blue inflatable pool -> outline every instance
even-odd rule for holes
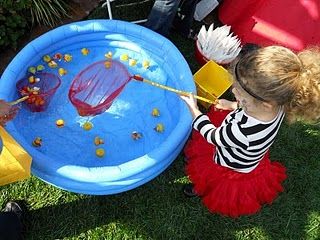
[[[174,45],[164,37],[141,26],[117,20],[90,20],[65,25],[51,31],[34,40],[21,50],[4,71],[0,83],[0,99],[11,101],[21,97],[16,89],[16,82],[27,75],[29,67],[42,65],[46,68],[42,71],[59,75],[58,68],[64,68],[66,74],[61,76],[61,84],[53,96],[47,109],[42,112],[30,112],[24,102],[18,116],[6,126],[6,130],[33,156],[32,173],[44,181],[65,190],[78,193],[101,195],[114,194],[135,188],[153,179],[167,168],[182,150],[191,130],[191,116],[184,102],[174,93],[134,80],[129,82],[107,111],[93,117],[80,117],[68,97],[68,92],[73,79],[82,70],[91,64],[104,59],[107,53],[112,54],[112,58],[123,62],[131,74],[138,74],[153,81],[178,89],[190,92],[196,91],[192,74],[184,58]],[[46,55],[53,56],[58,53],[72,55],[72,61],[57,61],[59,66],[55,68],[49,67],[42,57]],[[42,139],[42,147],[35,147],[31,144],[37,136]],[[89,131],[84,130],[82,124],[89,121],[94,127]],[[105,152],[103,157],[96,157],[96,148],[103,148]],[[122,59],[124,55],[136,60],[136,65]],[[93,143],[96,137],[103,139],[104,143],[98,146]],[[58,128],[55,123],[59,119],[64,120],[64,127]],[[132,136],[132,132],[138,132],[142,137],[135,140]],[[164,132],[154,130],[159,123],[164,127]],[[155,117],[151,114],[155,107],[161,115]],[[149,62],[149,67],[145,67],[144,61]],[[84,47],[89,54],[83,54]]]

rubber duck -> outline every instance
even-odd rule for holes
[[[88,131],[92,129],[93,125],[91,122],[85,122],[82,127],[84,130]]]
[[[65,124],[63,119],[60,119],[56,120],[56,125],[59,129],[60,128],[64,127]]]
[[[39,137],[37,137],[33,140],[32,145],[35,147],[40,147],[42,144],[42,139]]]
[[[35,77],[33,75],[28,78],[28,82],[31,84],[33,84],[37,81],[35,81]]]
[[[129,58],[128,54],[123,54],[120,56],[120,60],[124,61],[128,61],[129,59]]]
[[[160,112],[158,108],[153,108],[152,110],[152,114],[151,112],[152,116],[157,117],[161,116],[160,115]]]
[[[68,54],[65,54],[64,57],[63,57],[65,62],[68,62],[72,61],[72,55]]]
[[[104,144],[104,140],[101,138],[97,136],[96,138],[95,136],[94,143],[96,146],[97,146],[101,144]]]
[[[41,65],[41,64],[37,66],[36,69],[38,71],[43,71],[45,69],[44,65]]]
[[[36,68],[34,67],[29,67],[28,70],[29,73],[35,74],[36,72]]]
[[[66,70],[63,68],[59,68],[58,71],[59,75],[62,76],[66,75],[67,74],[67,70]]]
[[[145,59],[142,63],[142,66],[146,69],[148,69],[150,66],[150,62],[146,60]]]
[[[44,55],[43,58],[44,61],[47,62],[47,63],[51,61],[51,57],[48,55]]]
[[[84,56],[87,56],[89,53],[89,49],[87,48],[83,48],[82,47],[81,52]]]
[[[137,64],[137,60],[133,59],[129,59],[129,66],[135,66]]]
[[[51,68],[55,68],[59,65],[54,61],[52,60],[48,62],[48,66]]]
[[[113,55],[111,51],[109,51],[109,52],[105,54],[105,57],[109,59],[111,59]]]
[[[105,154],[105,150],[103,148],[100,148],[96,149],[96,156],[100,157],[101,159]]]
[[[104,64],[107,69],[109,69],[111,66],[111,61],[105,61],[105,63]]]
[[[131,136],[133,140],[137,140],[141,138],[142,138],[142,134],[136,131],[133,131],[131,135]]]
[[[160,133],[164,131],[164,125],[160,123],[158,123],[154,129],[155,131],[160,132]]]

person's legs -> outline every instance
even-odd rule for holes
[[[22,214],[22,210],[20,206],[17,203],[13,202],[8,202],[3,212],[0,212],[0,233],[1,239],[11,239],[18,240],[23,239],[22,234],[22,226],[21,221],[20,219]]]
[[[180,0],[156,0],[149,15],[147,22],[146,21],[145,26],[165,36],[168,36],[170,28],[171,28],[173,20],[176,14]]]

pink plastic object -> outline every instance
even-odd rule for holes
[[[113,101],[120,93],[125,86],[130,80],[132,78],[124,65],[116,60],[106,60],[97,62],[89,66],[79,73],[74,79],[69,90],[69,98],[71,102],[77,110],[80,116],[93,116],[101,113],[107,110],[112,105]]]
[[[22,79],[17,82],[16,87],[21,96],[29,96],[28,100],[23,101],[30,111],[35,112],[42,112],[46,110],[53,96],[61,83],[61,79],[56,75],[49,73],[41,72],[34,75],[31,75]]]

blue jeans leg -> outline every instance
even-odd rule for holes
[[[177,11],[180,0],[156,0],[152,8],[147,21],[145,24],[145,26],[165,36],[168,36],[173,21]]]

